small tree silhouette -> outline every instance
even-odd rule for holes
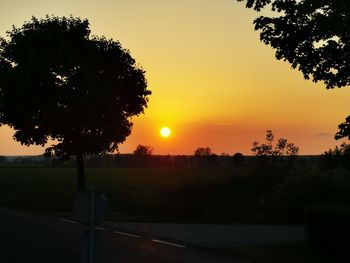
[[[350,139],[350,116],[348,116],[345,121],[338,126],[339,131],[336,133],[335,138],[337,140],[344,138],[348,138],[349,141]],[[345,158],[346,162],[346,165],[344,165],[349,167],[349,164],[348,166],[349,161],[348,158],[350,150],[349,149],[349,145],[343,143],[340,148],[341,150],[340,152],[343,157],[343,163]],[[335,153],[339,152],[337,148],[336,149]],[[332,153],[331,151],[330,153]]]
[[[334,149],[330,149],[322,154],[320,158],[320,165],[322,169],[327,170],[328,170],[340,167],[344,167],[348,169],[350,169],[350,161],[349,163],[350,155],[350,144],[346,144],[345,142],[340,145],[340,147],[336,146]]]
[[[15,131],[14,138],[18,141],[27,146],[35,144],[44,146],[50,138],[56,143],[46,149],[46,156],[55,155],[66,159],[76,155],[77,167],[77,182],[78,190],[82,190],[85,186],[85,180],[83,160],[84,155],[91,154],[103,154],[115,151],[131,132],[132,124],[130,118],[143,113],[148,101],[147,96],[151,94],[147,87],[143,70],[137,66],[129,51],[122,48],[119,42],[104,37],[90,36],[89,21],[78,18],[48,16],[44,19],[38,19],[34,17],[19,28],[15,27],[7,33],[10,40],[0,39],[0,123],[10,125]]]
[[[197,164],[201,165],[202,166],[215,166],[219,165],[219,160],[217,155],[213,153],[212,152],[211,148],[207,147],[200,147],[196,149],[194,153],[194,157],[196,160]]]
[[[142,145],[138,145],[134,152],[133,153],[134,155],[141,156],[148,156],[152,155],[153,149],[151,146]]]
[[[350,140],[350,116],[348,116],[344,122],[339,125],[338,126],[339,131],[336,133],[335,138],[337,140],[344,138],[348,137],[347,138]]]
[[[298,155],[299,149],[294,143],[288,143],[288,139],[280,138],[278,139],[276,144],[272,143],[274,142],[274,136],[271,130],[267,130],[266,132],[266,136],[265,138],[267,143],[259,144],[258,140],[254,142],[253,143],[251,150],[256,156],[261,157],[265,157],[266,159],[270,159],[274,162],[279,158],[277,157],[288,156],[293,157],[297,155]]]
[[[212,152],[210,148],[208,147],[200,147],[196,149],[194,153],[194,156],[199,157],[208,156],[212,155]]]
[[[245,163],[245,158],[243,154],[239,152],[235,153],[232,157],[232,164],[235,166],[243,166]]]

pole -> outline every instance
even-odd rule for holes
[[[91,187],[90,196],[90,236],[89,255],[89,263],[94,263],[94,232],[95,210],[95,192],[94,187]]]

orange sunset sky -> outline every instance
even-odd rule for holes
[[[250,150],[253,140],[263,140],[266,129],[272,129],[277,137],[284,137],[300,146],[300,154],[318,154],[340,143],[333,139],[338,126],[349,113],[350,92],[348,88],[329,90],[321,83],[317,84],[304,80],[301,73],[291,69],[289,64],[275,60],[273,49],[259,42],[259,35],[253,28],[254,11],[245,9],[244,4],[231,0],[64,0],[57,1],[47,0],[0,0],[0,36],[5,36],[6,30],[10,30],[13,25],[20,26],[33,15],[40,18],[47,14],[59,16],[71,15],[89,19],[93,34],[119,40],[124,48],[129,49],[132,55],[145,70],[151,94],[149,105],[144,114],[134,119],[134,126],[132,134],[120,148],[121,153],[132,152],[138,144],[151,145],[154,149],[154,154],[192,154],[197,147],[209,146],[216,154],[241,152],[245,154],[251,154]],[[7,127],[0,127],[0,155],[28,155],[41,154],[44,149],[40,147],[25,147],[12,140],[13,131]],[[162,126],[169,126],[173,132],[169,138],[162,138],[158,132]]]

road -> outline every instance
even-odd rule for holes
[[[65,219],[19,212],[5,209],[0,209],[0,262],[3,263],[48,263],[61,263],[80,262],[83,227],[76,223]],[[164,263],[199,262],[204,263],[215,262],[219,263],[223,262],[240,263],[245,262],[239,259],[207,253],[199,250],[186,244],[182,244],[160,239],[155,237],[136,233],[127,233],[118,229],[103,226],[97,230],[101,232],[103,237],[102,256],[101,263],[114,263],[118,262],[129,263],[137,263],[160,262]]]

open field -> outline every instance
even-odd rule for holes
[[[153,202],[158,196],[161,193],[189,183],[208,181],[220,181],[234,174],[244,173],[243,168],[233,170],[229,168],[216,168],[90,168],[86,169],[87,184],[94,187],[98,190],[105,192],[111,203],[111,215],[116,216],[120,216],[120,219],[130,219],[129,213],[136,215],[135,219],[141,216],[136,210],[148,203]],[[76,188],[76,170],[72,168],[15,167],[2,167],[0,170],[0,205],[10,207],[26,210],[45,211],[56,211],[65,212],[70,211],[72,200],[74,196]]]
[[[347,205],[350,198],[350,178],[348,170],[323,171],[314,166],[313,162],[307,163],[299,161],[294,168],[276,167],[243,166],[167,167],[134,167],[86,168],[87,185],[104,192],[110,201],[110,210],[109,219],[124,221],[210,223],[232,223],[236,222],[253,223],[272,223],[293,224],[304,223],[304,211],[313,205],[326,203]],[[33,211],[69,213],[76,190],[76,169],[69,167],[15,167],[0,167],[0,206]]]
[[[86,168],[87,184],[105,193],[110,201],[111,211],[107,219],[118,221],[164,222],[217,223],[233,223],[237,222],[254,223],[288,223],[290,219],[297,223],[302,223],[304,208],[317,203],[326,203],[330,201],[336,203],[347,204],[349,197],[349,172],[345,170],[338,170],[327,172],[323,172],[315,168],[305,169],[296,168],[289,171],[282,169],[270,169],[266,170],[256,167],[185,167],[177,168],[173,167],[101,168]],[[76,189],[76,172],[75,168],[40,167],[0,167],[0,206],[42,213],[56,214],[67,217],[71,217],[71,207]],[[300,242],[269,245],[263,245],[237,248],[216,252],[238,255],[254,263],[277,262],[295,263],[312,262],[326,263],[330,262],[343,263],[341,260],[323,258],[313,254],[309,250],[307,243]],[[279,215],[290,215],[281,219]],[[299,217],[291,218],[299,212]]]

